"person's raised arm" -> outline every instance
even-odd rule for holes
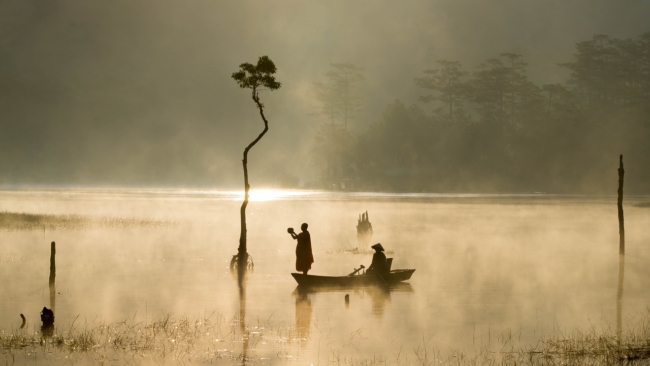
[[[292,237],[293,239],[297,239],[298,237],[298,236],[293,229],[294,228],[288,228],[287,231]]]

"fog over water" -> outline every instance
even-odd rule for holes
[[[402,348],[405,356],[424,341],[446,354],[452,349],[471,351],[490,346],[500,348],[511,333],[523,345],[534,344],[544,335],[616,328],[616,301],[618,266],[618,230],[614,197],[522,195],[518,196],[362,195],[330,194],[322,192],[267,191],[254,193],[249,209],[249,251],[255,262],[255,272],[249,276],[245,303],[247,327],[261,334],[260,341],[250,346],[249,354],[267,364],[296,358],[300,364],[334,359],[334,355],[369,359],[376,356],[393,360]],[[18,329],[22,312],[33,330],[40,326],[38,311],[49,304],[47,281],[50,240],[57,242],[56,325],[63,331],[72,323],[90,326],[132,318],[140,322],[167,314],[191,316],[216,314],[230,323],[240,312],[237,284],[227,268],[231,257],[236,251],[239,201],[233,192],[117,190],[64,190],[56,191],[2,191],[0,211],[21,211],[47,214],[152,219],[167,222],[168,226],[152,227],[10,230],[0,230],[0,275],[3,297],[0,307],[0,330]],[[416,268],[411,280],[386,292],[377,288],[297,292],[295,281],[288,274],[294,270],[295,244],[285,229],[308,221],[316,260],[309,274],[345,275],[361,264],[369,265],[372,254],[353,254],[348,251],[356,245],[356,219],[367,209],[374,229],[373,242],[381,242],[393,259],[393,268]],[[626,208],[627,246],[622,319],[628,328],[646,315],[650,296],[646,289],[650,276],[650,234],[645,230],[650,216],[646,197],[630,197]],[[286,339],[269,336],[270,325],[296,330]],[[224,347],[240,352],[242,345],[230,339]],[[350,294],[349,308],[344,303],[344,294]]]
[[[257,1],[173,0],[49,1],[0,1],[0,363],[121,362],[123,356],[144,364],[173,362],[346,363],[423,364],[421,351],[429,350],[446,360],[456,352],[498,355],[507,347],[537,345],[546,335],[564,341],[571,332],[650,330],[650,245],[650,2],[598,0],[489,0]],[[394,269],[416,269],[410,281],[387,288],[299,289],[290,274],[296,270],[296,243],[286,231],[309,222],[315,261],[309,275],[343,276],[372,261],[371,243],[382,243]],[[247,155],[251,200],[246,210],[247,246],[255,267],[240,287],[229,267],[240,243],[240,209],[243,197],[242,151],[265,127],[260,117],[269,119],[269,131]],[[615,195],[619,157],[625,164],[625,256],[619,256],[619,230]],[[236,73],[242,65],[265,60],[267,76],[278,79],[252,92]],[[163,344],[119,348],[116,342],[152,331]],[[374,232],[370,243],[357,242],[356,224],[367,211]],[[41,328],[40,312],[44,306],[55,309],[54,339]],[[69,338],[75,332],[99,342],[85,353]],[[199,327],[182,339],[171,333],[190,324]],[[56,262],[50,259],[51,242],[56,242]]]

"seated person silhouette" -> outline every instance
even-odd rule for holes
[[[383,275],[389,272],[389,269],[387,265],[387,259],[384,253],[384,249],[380,242],[370,247],[376,251],[374,252],[371,265],[367,269],[366,273],[371,274]]]

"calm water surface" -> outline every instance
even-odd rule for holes
[[[74,322],[88,325],[132,319],[145,320],[166,315],[196,317],[212,313],[234,322],[245,312],[244,324],[249,330],[287,329],[286,337],[262,338],[247,347],[249,356],[262,363],[337,361],[350,358],[396,360],[400,357],[416,359],[414,349],[425,344],[445,355],[455,350],[470,352],[513,337],[522,345],[535,344],[541,336],[616,327],[616,299],[619,270],[616,198],[531,195],[451,195],[302,192],[298,191],[256,191],[248,208],[248,244],[256,269],[249,277],[243,299],[227,266],[238,245],[240,194],[236,192],[161,190],[61,190],[53,191],[0,191],[0,211],[154,220],[163,221],[166,225],[18,231],[0,230],[0,331],[10,332],[21,326],[20,312],[26,315],[29,327],[38,329],[40,308],[51,305],[48,288],[50,241],[57,241],[56,324],[59,330]],[[384,291],[377,289],[301,291],[293,280],[295,243],[285,230],[309,222],[315,260],[310,274],[345,275],[361,264],[368,266],[372,255],[348,252],[357,246],[355,225],[359,214],[368,210],[374,230],[373,242],[380,242],[394,259],[392,268],[416,268],[415,274],[407,284]],[[627,240],[622,318],[624,327],[632,327],[639,318],[647,314],[650,303],[650,208],[634,204],[650,201],[649,197],[627,198],[625,212]],[[227,347],[240,348],[245,344],[232,343]],[[349,306],[343,299],[349,293]]]

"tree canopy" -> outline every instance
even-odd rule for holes
[[[260,87],[264,87],[270,90],[275,90],[281,88],[281,83],[276,81],[274,75],[276,72],[276,67],[272,60],[267,56],[263,56],[258,59],[257,64],[245,63],[240,64],[240,70],[232,74],[232,77],[241,88],[249,88],[256,92]]]

